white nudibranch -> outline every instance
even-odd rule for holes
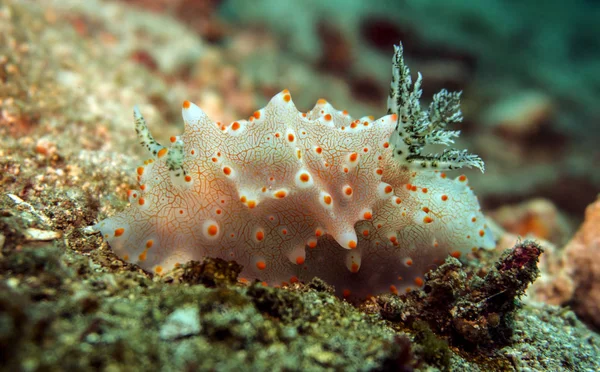
[[[288,90],[283,90],[247,120],[238,120],[228,125],[217,125],[196,105],[185,100],[181,109],[186,131],[172,138],[169,146],[163,146],[153,138],[139,110],[134,108],[135,129],[142,144],[152,157],[136,170],[140,188],[130,193],[130,207],[94,225],[118,256],[147,270],[161,274],[187,261],[213,257],[236,261],[243,266],[242,279],[259,279],[271,285],[309,280],[317,276],[334,285],[339,295],[360,297],[415,288],[423,284],[423,275],[450,255],[458,257],[479,248],[494,248],[494,240],[464,174],[451,181],[444,171],[465,167],[475,167],[483,171],[483,160],[465,150],[448,149],[439,154],[422,154],[426,144],[450,145],[459,133],[445,128],[462,120],[459,104],[460,93],[439,92],[427,110],[420,109],[421,75],[413,84],[403,58],[402,47],[396,46],[393,61],[393,73],[387,115],[377,120],[371,117],[354,119],[345,111],[337,110],[324,99],[319,99],[313,109],[304,113],[298,111]]]

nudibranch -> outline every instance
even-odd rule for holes
[[[259,280],[269,285],[281,285],[318,277],[335,286],[338,295],[360,297],[389,292],[395,293],[422,286],[424,273],[442,262],[449,255],[458,257],[479,248],[494,248],[494,240],[465,174],[451,180],[444,171],[465,167],[484,168],[479,156],[448,148],[440,154],[422,154],[426,145],[450,145],[460,132],[445,130],[447,125],[461,121],[460,94],[441,91],[435,95],[427,111],[419,104],[421,76],[413,83],[400,46],[395,47],[393,74],[386,116],[376,120],[369,115],[356,120],[345,111],[336,110],[325,99],[319,99],[313,109],[304,113],[298,111],[288,90],[281,91],[263,108],[253,113],[248,120],[237,120],[225,126],[211,121],[201,109],[186,100],[183,104],[184,134],[170,138],[171,145],[166,147],[155,141],[138,109],[134,109],[136,131],[141,142],[153,156],[136,170],[140,188],[129,192],[130,206],[125,210],[94,225],[119,257],[146,270],[161,274],[185,262],[211,256],[234,261],[243,265],[242,280]]]

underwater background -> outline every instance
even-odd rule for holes
[[[436,0],[374,1],[191,0],[53,1],[2,0],[0,12],[0,370],[406,370],[564,370],[583,371],[600,370],[600,133],[600,3],[591,0],[565,1]],[[218,260],[187,264],[161,277],[121,261],[89,226],[127,206],[127,193],[136,183],[134,171],[145,155],[133,130],[132,107],[139,105],[159,143],[182,131],[181,104],[185,99],[198,104],[212,119],[227,123],[250,115],[283,89],[290,90],[299,109],[308,110],[321,97],[356,117],[385,115],[394,44],[401,42],[412,73],[422,72],[425,101],[443,88],[460,92],[464,121],[454,128],[463,132],[456,145],[484,158],[486,172],[465,171],[497,239],[497,248],[462,263],[452,258],[427,278],[423,289],[402,296],[382,295],[355,304],[336,298],[327,284],[318,280],[276,288],[238,283],[239,265]]]

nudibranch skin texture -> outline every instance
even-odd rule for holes
[[[157,152],[155,157],[136,170],[141,189],[130,191],[130,207],[95,225],[118,256],[151,272],[162,273],[188,261],[214,257],[235,261],[244,266],[240,277],[249,280],[258,279],[274,286],[320,277],[334,286],[339,295],[360,297],[391,292],[395,293],[422,286],[424,273],[442,262],[449,254],[458,257],[480,247],[491,248],[493,243],[477,200],[463,174],[453,179],[441,171],[410,169],[394,159],[389,141],[397,122],[395,113],[375,120],[371,117],[354,119],[345,111],[338,111],[322,98],[308,113],[298,112],[288,91],[284,90],[247,120],[239,120],[225,126],[211,121],[201,109],[186,100],[181,108],[186,130],[181,136],[171,138],[172,145]],[[166,155],[176,144],[183,145],[183,158],[180,170],[173,170]]]

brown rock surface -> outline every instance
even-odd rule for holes
[[[565,249],[565,255],[567,259],[567,264],[571,271],[573,280],[575,283],[575,289],[574,294],[571,300],[571,306],[581,319],[596,329],[600,329],[600,198],[599,198],[586,209],[585,219],[582,225],[574,237],[567,245]]]

